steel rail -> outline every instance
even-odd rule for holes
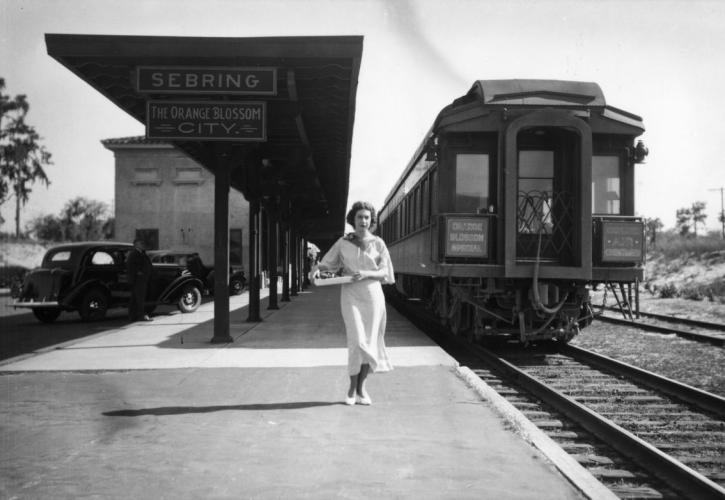
[[[690,318],[682,318],[655,313],[639,311],[639,315],[646,318],[650,318],[672,323],[677,323],[724,332],[725,334],[725,324],[714,323],[706,321],[689,319]],[[619,309],[609,306],[603,308],[604,310],[614,312],[619,312]],[[602,308],[598,307],[601,311]]]
[[[569,345],[558,348],[561,353],[592,364],[600,368],[624,374],[629,378],[684,402],[694,405],[701,409],[714,413],[720,417],[725,419],[725,398],[649,371],[592,351]]]
[[[703,333],[691,332],[655,325],[601,315],[597,315],[594,319],[614,324],[623,325],[647,331],[666,334],[674,334],[681,337],[702,342],[707,342],[717,346],[725,346],[725,336],[717,336]]]
[[[725,498],[725,489],[684,464],[661,451],[630,432],[573,399],[556,390],[505,360],[501,359],[492,352],[478,346],[471,345],[470,349],[492,366],[515,379],[517,383],[536,396],[574,420],[587,430],[658,477],[678,490],[685,492],[691,498]]]

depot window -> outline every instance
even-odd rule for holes
[[[204,180],[201,168],[176,168],[176,176],[174,180],[174,184],[191,184],[198,185],[202,184]]]
[[[489,206],[490,186],[489,154],[456,154],[456,186],[454,211],[460,213],[482,213]]]
[[[158,168],[135,168],[132,180],[133,185],[152,185],[156,186],[161,184],[161,180],[160,173]]]
[[[619,158],[616,156],[592,156],[592,214],[602,214],[617,215],[621,213],[620,208],[620,198],[621,196]]]

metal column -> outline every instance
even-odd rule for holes
[[[267,260],[268,264],[269,280],[268,310],[272,310],[279,309],[278,303],[277,290],[279,254],[278,251],[278,228],[279,226],[276,214],[270,212],[268,219],[268,248],[267,252],[268,256]]]
[[[281,302],[290,302],[290,284],[289,286],[290,276],[289,270],[290,268],[290,250],[289,239],[290,231],[288,222],[283,222],[281,226],[282,229],[281,234],[281,239],[282,273],[282,295]]]
[[[222,155],[217,155],[217,171],[215,175],[214,202],[214,272],[215,276],[214,285],[214,331],[211,343],[225,343],[234,341],[230,335],[229,302],[229,221],[230,163],[224,160]]]
[[[260,277],[258,261],[259,235],[259,220],[260,204],[258,199],[249,200],[249,257],[249,289],[248,322],[261,322],[260,309]]]
[[[291,265],[292,267],[291,272],[292,276],[291,287],[291,296],[297,296],[299,291],[299,244],[297,234],[296,225],[293,223],[290,230],[290,245]]]

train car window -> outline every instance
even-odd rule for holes
[[[427,176],[423,181],[421,185],[422,219],[422,225],[427,225],[429,221],[430,211],[429,180]]]
[[[490,177],[489,154],[456,154],[456,187],[454,211],[460,213],[482,213],[489,205],[490,188],[489,181]]]
[[[406,222],[405,213],[406,208],[404,199],[402,199],[399,205],[399,229],[398,227],[399,232],[398,237],[403,238],[406,232],[405,227],[405,220]]]
[[[415,190],[414,197],[414,230],[416,230],[420,227],[421,209],[420,196],[421,192],[420,189],[420,185],[418,185]]]
[[[397,207],[396,213],[396,239],[400,239],[403,235],[403,215],[402,204]]]
[[[620,177],[619,158],[616,156],[595,156],[592,157],[592,214],[602,214],[617,215],[621,214],[620,201],[621,194],[620,185]]]
[[[430,191],[430,199],[431,215],[437,214],[439,210],[438,203],[438,171],[437,169],[432,172],[431,176]]]
[[[409,195],[405,200],[405,235],[409,234],[411,231],[411,222],[412,220],[411,215],[412,201]]]
[[[519,152],[519,177],[518,181],[519,233],[538,233],[542,226],[551,228],[551,202],[554,184],[554,152],[545,150],[526,150]]]

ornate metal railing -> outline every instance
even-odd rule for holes
[[[546,260],[554,260],[564,265],[571,260],[575,249],[574,234],[575,210],[572,194],[563,192],[531,191],[527,192],[520,191],[518,196],[517,231],[517,258],[524,259],[539,257]],[[541,241],[539,250],[539,235]]]

